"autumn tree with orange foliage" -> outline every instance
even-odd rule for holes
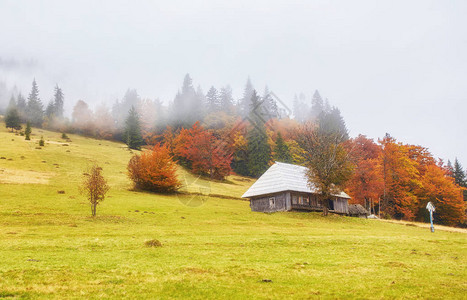
[[[415,161],[420,176],[421,188],[416,191],[419,203],[419,209],[416,213],[416,218],[421,221],[429,221],[429,216],[425,208],[430,200],[436,208],[435,215],[437,222],[448,225],[455,225],[461,223],[464,219],[464,208],[462,196],[462,187],[456,185],[455,180],[449,176],[449,169],[443,168],[442,163],[437,162],[427,148],[420,146],[410,145],[406,145],[410,159]]]
[[[426,210],[426,204],[430,201],[436,206],[435,217],[438,223],[450,225],[458,225],[464,221],[464,205],[462,199],[463,188],[455,184],[454,180],[449,176],[449,170],[443,166],[442,161],[437,161],[425,147],[399,143],[388,134],[379,141],[379,145],[361,135],[347,143],[346,147],[352,150],[353,159],[356,166],[355,171],[347,186],[347,192],[351,195],[353,203],[367,204],[369,199],[374,199],[386,217],[393,217],[399,219],[427,221],[429,216]],[[383,200],[379,204],[378,199]]]
[[[217,139],[212,133],[206,130],[197,122],[189,129],[181,129],[180,133],[175,140],[175,152],[178,157],[184,161],[187,167],[191,168],[194,173],[210,176],[211,179],[223,179],[230,174],[231,168],[230,164],[232,159],[232,155],[228,149],[228,144],[221,139]]]
[[[426,165],[425,172],[422,181],[423,188],[419,192],[419,198],[420,204],[417,218],[424,221],[428,221],[428,215],[425,208],[428,201],[432,202],[436,209],[434,217],[437,223],[449,225],[456,225],[464,221],[465,216],[463,198],[462,193],[464,189],[460,186],[456,185],[454,179],[447,175],[447,170],[440,167],[433,163]]]
[[[134,183],[136,187],[145,190],[156,192],[161,192],[166,193],[175,192],[181,185],[177,177],[177,167],[171,156],[168,148],[158,144],[153,147],[153,150],[145,151],[140,155],[133,156],[130,160],[127,168],[129,177]]]
[[[165,129],[162,133],[152,132],[143,132],[143,136],[144,140],[147,145],[153,145],[160,144],[167,147],[169,150],[171,155],[175,155],[175,140],[177,133],[173,128],[173,127],[167,125]]]
[[[417,211],[419,206],[416,191],[421,188],[420,174],[417,168],[417,162],[409,158],[409,148],[401,143],[396,142],[396,140],[388,134],[384,138],[378,141],[381,145],[380,166],[383,178],[384,189],[383,194],[382,210],[391,216],[400,219],[413,220]]]
[[[383,178],[378,166],[381,152],[381,148],[372,140],[363,135],[359,135],[358,137],[349,141],[346,146],[349,150],[352,149],[351,153],[355,168],[353,175],[347,184],[346,190],[351,197],[351,202],[363,205],[365,208],[374,209],[375,205],[379,203],[379,197],[383,194],[384,186]]]

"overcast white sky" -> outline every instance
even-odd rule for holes
[[[142,97],[172,100],[186,73],[190,73],[196,85],[200,84],[206,92],[212,84],[217,87],[230,83],[236,98],[240,98],[246,78],[250,76],[256,88],[262,92],[266,84],[282,99],[290,103],[295,93],[303,92],[309,96],[317,89],[341,110],[352,136],[362,133],[374,138],[381,137],[388,132],[402,142],[425,145],[438,157],[453,159],[456,155],[467,168],[467,139],[465,135],[467,102],[467,0],[373,1],[125,1],[36,1],[0,0],[0,79],[28,94],[32,79],[36,76],[44,103],[51,99],[54,85],[59,84],[65,92],[68,111],[79,98],[91,103],[110,102],[122,96],[128,87],[136,88]]]

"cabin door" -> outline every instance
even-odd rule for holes
[[[328,199],[328,204],[329,210],[334,210],[334,201],[332,199]]]

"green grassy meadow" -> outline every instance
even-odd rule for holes
[[[294,212],[267,214],[250,212],[249,202],[236,199],[254,182],[250,179],[231,175],[226,182],[207,182],[180,170],[180,178],[188,184],[186,192],[216,195],[207,197],[195,194],[175,195],[161,195],[134,191],[126,173],[126,165],[132,154],[120,143],[69,135],[71,142],[62,141],[60,133],[33,129],[32,142],[7,131],[1,123],[0,133],[0,173],[0,298],[127,298],[136,299],[199,298],[269,299],[344,298],[425,298],[464,299],[467,294],[467,233],[437,230],[434,234],[426,228],[369,220],[337,216],[321,217],[319,213],[304,213]],[[108,197],[98,208],[96,218],[90,218],[90,206],[77,190],[83,173],[94,161],[101,165],[111,187]],[[153,239],[161,240],[163,247],[147,248],[145,242]],[[44,148],[36,149],[41,134],[47,142]]]

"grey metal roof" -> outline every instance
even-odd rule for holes
[[[269,194],[286,191],[292,191],[308,193],[317,193],[316,188],[308,183],[306,175],[307,168],[305,167],[286,163],[276,162],[242,195],[242,198],[249,198],[257,196]],[[345,198],[350,198],[346,193],[342,192],[339,194],[335,194],[334,196]]]

